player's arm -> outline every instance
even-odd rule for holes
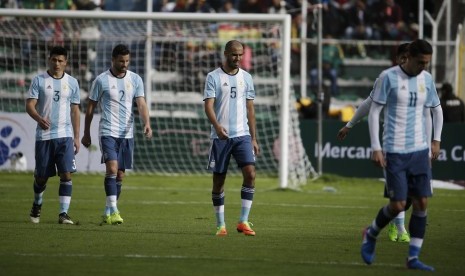
[[[80,134],[80,112],[79,105],[77,104],[71,104],[71,121],[73,129],[74,139],[75,154],[77,154],[79,152],[80,146],[79,140]]]
[[[441,105],[439,105],[431,109],[431,111],[433,119],[433,139],[431,143],[431,156],[432,160],[436,160],[438,158],[440,151],[440,146],[441,136],[443,124],[443,114]]]
[[[249,131],[251,136],[252,142],[254,149],[255,154],[258,155],[260,150],[258,144],[256,133],[256,125],[255,112],[254,107],[253,100],[249,99],[246,101],[247,115],[248,123],[249,127]]]
[[[207,117],[210,122],[213,126],[218,136],[218,138],[223,140],[228,138],[228,134],[225,128],[222,127],[219,123],[216,118],[216,115],[214,110],[214,106],[215,98],[206,98],[204,101],[204,110]]]
[[[369,130],[371,143],[372,153],[372,161],[378,166],[384,168],[386,165],[382,151],[382,149],[379,138],[379,121],[380,115],[383,105],[373,102],[371,106],[369,114],[368,119]]]
[[[46,118],[44,118],[37,112],[36,107],[38,100],[34,98],[28,98],[26,102],[26,111],[32,119],[33,118],[38,124],[41,129],[46,130],[50,128],[50,121]]]
[[[88,101],[87,108],[85,116],[84,129],[84,133],[81,142],[85,147],[89,147],[91,144],[91,138],[90,131],[91,123],[93,119],[94,111],[97,104],[97,101],[91,100],[89,97]]]
[[[152,138],[152,131],[150,123],[150,118],[146,102],[144,97],[136,97],[136,102],[139,114],[144,124],[144,128],[143,130],[145,137],[149,139]]]
[[[354,115],[351,119],[344,127],[340,129],[336,137],[340,140],[344,140],[348,134],[351,128],[361,121],[360,120],[367,116],[370,110],[372,100],[370,96],[363,101],[357,109]]]

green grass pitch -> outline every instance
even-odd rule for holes
[[[385,230],[378,239],[376,261],[370,267],[364,264],[359,254],[362,228],[369,224],[386,200],[382,197],[383,183],[375,179],[346,178],[335,176],[324,176],[297,191],[276,189],[278,180],[274,178],[263,178],[258,172],[255,197],[250,216],[257,236],[250,237],[237,233],[234,227],[240,213],[240,195],[241,177],[227,177],[225,215],[229,236],[215,237],[215,219],[211,201],[211,176],[155,176],[128,174],[118,206],[125,223],[118,226],[100,225],[105,199],[102,175],[74,174],[73,179],[73,196],[69,214],[78,225],[58,225],[58,177],[50,178],[45,194],[40,225],[29,222],[29,213],[33,198],[32,174],[18,174],[2,172],[0,178],[0,275],[255,275],[413,275],[422,273],[407,270],[404,266],[408,245],[388,241]],[[424,262],[435,267],[439,275],[463,275],[465,264],[462,259],[465,248],[465,191],[437,190],[429,205],[427,231],[421,257]]]

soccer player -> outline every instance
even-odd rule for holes
[[[427,207],[428,197],[432,197],[431,176],[431,159],[436,160],[439,156],[442,127],[443,122],[442,111],[434,82],[431,75],[425,71],[431,60],[433,50],[430,44],[424,40],[418,39],[410,43],[406,62],[399,66],[392,67],[381,73],[372,94],[373,102],[371,106],[368,120],[370,133],[371,145],[373,151],[372,159],[375,164],[385,170],[387,190],[390,197],[390,202],[380,210],[370,226],[365,229],[361,249],[361,256],[365,263],[371,264],[375,256],[376,239],[381,230],[400,212],[404,210],[407,197],[411,196],[413,209],[409,224],[409,230],[411,237],[406,265],[408,269],[434,271],[434,268],[423,263],[419,260],[419,256],[425,235],[427,220]],[[425,127],[424,110],[429,108],[432,112],[433,118],[433,138],[430,155]],[[384,120],[383,143],[382,148],[379,139],[379,115],[384,106]]]
[[[204,93],[204,106],[206,115],[211,124],[211,137],[212,141],[208,163],[208,167],[213,173],[212,200],[217,222],[217,236],[227,236],[224,214],[225,197],[224,186],[230,158],[232,155],[242,171],[243,179],[241,191],[242,206],[239,221],[236,227],[237,231],[248,236],[255,236],[255,231],[251,228],[252,224],[248,220],[255,190],[255,156],[259,154],[259,147],[256,135],[256,126],[254,106],[255,92],[252,77],[249,73],[239,67],[244,51],[243,45],[239,41],[233,40],[226,43],[224,53],[225,59],[222,66],[207,74]]]
[[[104,187],[106,195],[106,204],[102,222],[114,225],[124,223],[117,206],[117,201],[121,193],[122,183],[126,169],[132,169],[134,144],[133,133],[134,123],[133,102],[137,104],[138,112],[143,122],[143,133],[148,140],[153,136],[147,107],[144,96],[144,87],[141,77],[128,69],[130,58],[130,52],[126,45],[119,44],[112,50],[112,61],[110,69],[100,74],[94,81],[91,87],[85,119],[84,134],[81,141],[86,148],[91,145],[90,129],[94,111],[98,103],[101,111],[101,118],[99,124],[99,137],[102,156],[101,162],[106,164],[106,172],[104,182]]]
[[[48,70],[36,76],[32,81],[29,91],[29,95],[26,101],[26,111],[37,123],[35,149],[35,165],[33,189],[34,193],[34,200],[30,215],[31,223],[39,223],[44,192],[49,177],[53,177],[58,173],[60,178],[59,193],[59,203],[60,209],[58,217],[58,224],[74,224],[68,213],[71,200],[72,190],[72,184],[71,173],[76,171],[75,155],[79,152],[80,146],[79,142],[80,114],[79,106],[80,102],[80,90],[77,80],[65,72],[68,58],[67,50],[60,46],[55,46],[50,51],[48,61]]]
[[[388,237],[391,241],[404,242],[410,242],[410,237],[405,227],[405,211],[401,211],[389,224],[388,229]],[[337,136],[339,140],[344,140],[347,135],[352,127],[356,125],[360,120],[368,115],[372,102],[371,95],[361,103],[361,104],[350,121],[342,128],[338,132]],[[396,54],[396,63],[399,65],[405,62],[408,49],[408,43],[403,43],[398,46]],[[425,109],[424,112],[425,119],[429,141],[431,136],[431,117],[429,109]],[[411,205],[411,201],[410,198],[407,198],[406,207],[407,211]],[[385,189],[384,197],[389,198],[386,188]],[[376,81],[375,84],[376,87]]]

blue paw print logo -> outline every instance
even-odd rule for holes
[[[14,149],[18,147],[21,141],[21,138],[16,136],[17,137],[12,137],[13,128],[8,125],[3,127],[0,131],[0,166],[6,163],[8,160],[10,156],[10,149]]]

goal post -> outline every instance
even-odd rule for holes
[[[0,79],[0,112],[24,112],[24,101],[31,78],[38,72],[45,69],[48,50],[54,44],[64,45],[70,52],[67,71],[80,81],[83,110],[92,80],[110,66],[111,50],[118,43],[129,44],[131,51],[131,61],[129,69],[139,74],[144,80],[147,101],[154,130],[154,138],[150,141],[140,138],[140,121],[136,119],[135,138],[136,145],[134,170],[140,172],[167,174],[205,174],[209,144],[209,123],[203,112],[203,87],[206,74],[220,65],[225,42],[235,38],[246,45],[242,67],[253,75],[257,97],[255,101],[258,137],[262,153],[257,159],[257,172],[262,175],[279,175],[279,188],[295,188],[307,182],[307,177],[315,173],[303,146],[295,103],[296,97],[293,91],[290,76],[290,43],[291,21],[289,14],[219,14],[81,11],[0,9],[2,37],[0,41]],[[241,173],[232,161],[230,173]]]

